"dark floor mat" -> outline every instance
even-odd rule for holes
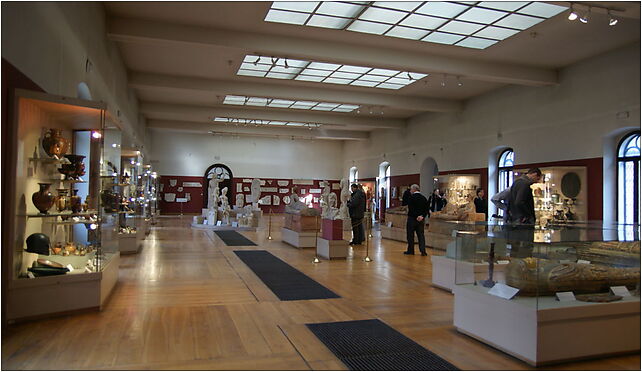
[[[458,368],[377,319],[311,324],[306,324],[309,329],[348,367],[352,370],[459,370]]]
[[[233,251],[264,283],[281,301],[320,299],[337,298],[341,297],[265,250],[243,250],[245,251]]]
[[[223,240],[226,245],[231,246],[256,246],[257,244],[248,239],[244,236],[236,231],[232,230],[222,230],[218,231],[214,231],[221,240]]]

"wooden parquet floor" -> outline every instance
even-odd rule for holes
[[[280,242],[281,217],[273,217],[272,240],[268,240],[265,219],[259,232],[242,232],[245,236],[257,243],[259,247],[227,247],[212,231],[196,230],[189,227],[190,217],[160,217],[139,254],[121,257],[119,281],[104,309],[99,312],[88,312],[10,325],[2,339],[2,368],[6,370],[141,370],[346,370],[345,366],[305,327],[305,323],[378,318],[463,370],[530,370],[529,365],[457,332],[452,325],[453,296],[431,286],[431,265],[429,257],[402,255],[404,244],[375,237],[371,242],[370,254],[374,262],[364,263],[365,247],[352,248],[348,259],[313,264],[314,249],[297,249]],[[340,295],[340,299],[294,301],[281,302],[232,252],[237,249],[265,249]],[[640,370],[640,355],[629,355],[549,366],[545,369],[566,370]]]

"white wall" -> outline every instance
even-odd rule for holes
[[[144,139],[144,126],[138,124],[138,103],[134,93],[127,85],[127,72],[117,47],[114,43],[107,40],[105,23],[106,17],[102,3],[96,2],[3,2],[2,7],[2,57],[31,79],[48,93],[76,97],[78,84],[83,81],[89,86],[93,100],[106,102],[111,113],[116,118],[121,111],[120,119],[128,135],[141,143]],[[92,62],[91,72],[86,72],[86,58]]]
[[[360,178],[377,177],[378,165],[384,160],[390,161],[392,175],[419,173],[423,160],[429,156],[435,159],[440,171],[488,167],[489,151],[498,146],[511,146],[515,151],[515,163],[520,164],[600,157],[603,151],[603,137],[619,128],[640,125],[640,43],[633,45],[576,64],[560,71],[559,85],[548,87],[508,86],[468,101],[463,112],[455,114],[428,114],[413,118],[404,130],[379,130],[372,133],[370,140],[361,142],[346,142],[344,146],[344,160],[342,171],[346,176],[351,166],[358,166]],[[625,111],[629,113],[627,118],[617,119],[615,114]]]
[[[216,163],[225,164],[232,170],[234,177],[297,178],[312,179],[340,179],[343,153],[341,141],[321,140],[298,140],[257,137],[244,137],[218,136],[157,130],[150,130],[152,152],[151,156],[152,168],[161,175],[192,176],[202,176],[209,166]]]

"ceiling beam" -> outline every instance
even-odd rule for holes
[[[121,42],[171,43],[183,43],[196,45],[226,47],[243,50],[247,53],[255,53],[279,57],[311,59],[327,62],[361,65],[366,61],[372,66],[424,73],[452,74],[472,79],[501,83],[540,86],[557,84],[557,74],[554,70],[497,62],[474,61],[469,59],[391,49],[289,36],[274,35],[176,24],[138,19],[116,17],[109,20],[108,37],[112,40]]]
[[[463,106],[460,101],[444,99],[394,95],[381,93],[357,92],[327,88],[322,89],[273,83],[269,84],[252,82],[219,80],[202,78],[167,75],[138,72],[131,72],[129,78],[129,86],[136,88],[171,89],[202,91],[224,96],[228,94],[237,95],[280,98],[285,99],[319,101],[356,104],[360,105],[392,107],[416,111],[454,112],[462,110]]]
[[[274,120],[324,124],[347,127],[361,127],[367,130],[378,128],[393,128],[400,129],[405,127],[405,121],[400,119],[389,119],[369,117],[365,118],[336,114],[322,114],[317,111],[305,110],[296,110],[302,112],[297,112],[275,109],[257,109],[244,106],[218,107],[184,105],[153,102],[142,102],[139,106],[139,112],[148,116],[160,115],[167,119],[203,122],[211,121],[214,116],[223,117],[249,119]]]
[[[172,131],[198,133],[206,133],[210,131],[231,135],[280,137],[289,138],[310,139],[355,140],[363,141],[369,139],[369,132],[355,131],[335,130],[320,128],[316,129],[271,127],[255,127],[231,126],[215,123],[206,123],[186,121],[160,120],[148,120],[147,127],[153,129]]]

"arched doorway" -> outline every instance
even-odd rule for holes
[[[420,173],[420,188],[422,193],[427,197],[432,193],[436,185],[435,178],[438,174],[438,166],[435,160],[431,157],[427,157],[421,164]]]
[[[230,168],[223,164],[218,163],[212,165],[208,167],[204,174],[203,183],[203,208],[207,208],[208,198],[208,194],[209,180],[214,177],[221,179],[221,181],[219,184],[219,189],[221,190],[225,187],[229,188],[226,195],[231,206],[234,204],[233,199],[234,194],[233,189],[233,174]]]

